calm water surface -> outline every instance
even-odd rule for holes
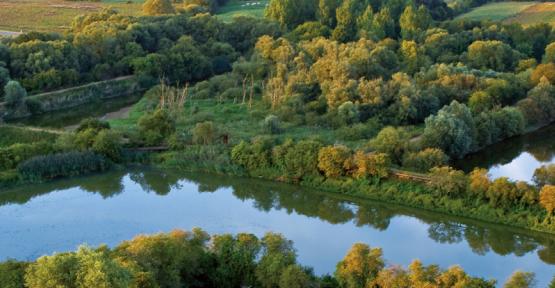
[[[135,169],[82,178],[72,179],[0,192],[0,259],[12,258],[27,260],[58,251],[74,250],[81,243],[115,245],[140,233],[152,233],[201,227],[211,233],[226,233],[251,232],[260,235],[268,231],[280,232],[295,243],[301,264],[313,266],[318,274],[333,272],[336,265],[354,242],[363,242],[375,247],[382,247],[388,263],[406,265],[417,258],[428,264],[438,264],[445,268],[457,262],[472,275],[504,281],[516,269],[536,272],[539,287],[545,287],[555,273],[555,237],[543,234],[462,219],[386,204],[343,198],[288,185],[255,180],[144,169]]]
[[[555,163],[555,124],[528,134],[519,137],[515,137],[486,148],[478,153],[472,154],[465,158],[455,163],[455,166],[469,172],[475,167],[480,167],[488,169],[492,178],[507,177],[513,180],[531,181],[535,170],[543,165]]]

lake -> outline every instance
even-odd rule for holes
[[[477,153],[471,154],[464,158],[454,163],[454,166],[467,172],[472,171],[474,167],[479,167],[488,169],[492,178],[507,177],[516,181],[527,181],[531,183],[535,169],[547,164],[555,163],[555,124],[546,127],[525,135],[511,138],[485,148]]]
[[[407,265],[414,259],[420,259],[426,264],[439,264],[443,269],[458,263],[471,275],[497,279],[502,283],[514,271],[519,269],[536,273],[539,287],[545,287],[555,273],[555,237],[505,226],[501,226],[404,207],[329,194],[290,185],[259,180],[201,174],[187,174],[169,170],[158,170],[147,168],[135,168],[130,170],[118,171],[87,177],[69,179],[38,185],[20,187],[0,193],[0,259],[14,258],[22,260],[29,260],[58,251],[74,250],[81,242],[96,246],[103,243],[113,246],[140,233],[152,233],[200,227],[211,233],[227,233],[250,232],[260,236],[269,231],[279,232],[293,240],[302,264],[312,266],[318,274],[331,273],[353,243],[360,242],[383,248],[386,263]]]

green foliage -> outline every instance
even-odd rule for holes
[[[430,170],[430,180],[427,185],[440,196],[444,196],[457,197],[463,196],[467,189],[468,181],[466,176],[463,171],[456,170],[452,168],[447,166],[441,167],[435,167]]]
[[[530,272],[515,271],[503,286],[505,288],[530,288],[535,286],[535,274]]]
[[[19,164],[31,158],[36,156],[48,154],[54,151],[52,145],[46,142],[37,142],[32,144],[14,144],[10,146],[4,148],[0,148],[0,169],[12,169],[16,168]]]
[[[291,140],[287,140],[282,144],[274,147],[272,151],[272,162],[281,170],[282,174],[291,177],[300,179],[306,176],[314,175],[318,175],[318,155],[321,148],[322,144],[316,141],[308,140],[303,140],[295,143]]]
[[[515,64],[518,59],[518,54],[515,53],[509,45],[497,40],[493,40],[483,41],[479,40],[472,43],[468,48],[468,62],[470,66],[479,69],[491,69],[497,71],[509,71],[513,69]]]
[[[2,287],[7,288],[24,288],[24,279],[25,271],[28,265],[28,264],[24,262],[20,262],[13,260],[10,260],[0,263],[0,283],[2,283]]]
[[[109,130],[102,130],[95,136],[93,145],[91,147],[94,152],[100,155],[102,155],[115,162],[121,161],[122,146],[121,142],[122,142],[121,136],[119,133]]]
[[[16,81],[12,80],[5,85],[3,89],[4,91],[4,99],[6,103],[10,108],[14,110],[18,108],[23,103],[26,96],[27,98],[27,94],[26,90]]]
[[[171,0],[147,0],[143,5],[143,12],[145,15],[154,16],[168,14],[172,14],[176,12],[175,9],[172,4]]]
[[[286,239],[280,234],[273,233],[266,233],[261,242],[262,250],[262,256],[255,271],[256,277],[261,287],[267,288],[278,287],[283,277],[281,276],[288,267],[296,263],[296,254],[291,241]],[[288,282],[291,279],[287,279]]]
[[[463,104],[454,101],[450,105],[443,108],[435,115],[428,117],[425,122],[426,125],[423,136],[423,140],[426,146],[431,147],[436,147],[444,151],[449,155],[456,158],[460,158],[472,151],[475,132],[474,122],[470,110]]]
[[[347,160],[348,160],[352,153],[346,146],[328,146],[324,147],[319,150],[318,159],[318,168],[326,177],[331,178],[337,178],[345,175],[345,164]]]
[[[282,132],[281,123],[278,117],[274,115],[269,115],[263,120],[262,125],[263,131],[268,134],[278,134]]]
[[[315,20],[315,8],[316,2],[311,0],[271,0],[268,5],[265,11],[265,16],[278,22],[282,27],[292,29],[301,24],[307,21]]]
[[[146,114],[139,119],[137,124],[138,126],[140,135],[147,145],[155,145],[160,144],[168,137],[175,132],[175,121],[168,111],[164,109],[158,109],[152,113]]]
[[[108,122],[102,121],[96,118],[86,118],[81,121],[79,125],[75,130],[77,133],[85,131],[91,129],[97,132],[104,129],[110,129],[110,125]]]
[[[218,132],[213,122],[209,121],[205,121],[207,122],[197,123],[192,132],[193,142],[197,144],[207,145],[215,143],[218,137]]]
[[[436,148],[427,148],[423,150],[416,152],[409,152],[404,155],[403,162],[403,167],[421,172],[428,172],[431,168],[448,164],[449,157],[441,150]]]
[[[312,282],[309,275],[298,265],[291,265],[284,269],[281,275],[279,282],[279,288],[299,288],[310,287]]]
[[[534,171],[533,181],[537,184],[537,186],[541,187],[545,185],[555,185],[555,164],[551,164],[547,165],[544,165]]]
[[[49,132],[41,131],[35,131],[23,128],[23,127],[4,126],[0,126],[0,147],[5,147],[10,146],[14,144],[21,143],[28,143],[26,144],[41,142],[49,142],[51,143],[55,141],[58,135]]]
[[[17,169],[22,178],[32,181],[48,180],[63,177],[75,176],[104,171],[110,168],[110,162],[103,157],[91,152],[68,152],[66,153],[52,154],[44,156],[38,156],[30,159],[18,165]]]
[[[431,17],[427,9],[423,5],[417,8],[412,5],[407,5],[399,19],[399,24],[401,31],[401,35],[403,39],[418,39],[418,38],[422,32],[426,31],[428,27],[431,23]]]
[[[409,139],[408,135],[403,128],[385,127],[378,134],[375,138],[370,141],[370,145],[375,151],[383,153],[390,155],[391,159],[396,162],[400,162],[407,147]]]
[[[256,170],[270,167],[271,163],[271,153],[272,141],[266,138],[257,138],[252,141],[252,143],[248,143],[242,140],[238,145],[234,146],[231,152],[231,158],[234,163],[241,166],[250,172],[256,171]]]
[[[335,275],[341,287],[352,288],[361,288],[368,287],[377,276],[380,271],[385,268],[385,264],[382,255],[382,250],[379,248],[370,248],[368,245],[360,243],[355,243],[344,258],[337,265]]]

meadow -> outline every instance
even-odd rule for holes
[[[235,0],[231,0],[224,6],[220,8],[217,14],[219,18],[225,21],[230,21],[234,17],[239,16],[264,17],[264,11],[269,1],[268,0],[246,1]]]
[[[13,31],[18,32],[39,31],[44,32],[55,31],[59,32],[67,29],[74,17],[84,14],[97,12],[105,8],[111,7],[127,15],[137,15],[141,14],[142,0],[135,0],[130,3],[126,0],[111,0],[99,2],[76,2],[60,0],[0,0],[0,30]]]
[[[542,3],[538,2],[500,2],[498,3],[492,3],[481,6],[474,9],[469,12],[459,16],[457,19],[479,20],[501,21],[505,23],[519,23],[526,26],[538,23],[555,23],[555,3],[549,2]]]

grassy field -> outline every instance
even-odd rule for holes
[[[105,0],[101,2],[76,2],[60,0],[0,0],[0,30],[15,31],[63,31],[69,26],[73,18],[79,15],[95,12],[107,7],[112,7],[127,15],[138,15],[141,13],[143,0],[135,0],[128,4],[126,0]]]
[[[532,25],[538,23],[555,23],[555,3],[551,2],[547,2],[543,3],[539,2],[500,2],[498,3],[491,3],[476,8],[469,12],[459,16],[457,19],[484,20],[499,21],[506,23],[520,23],[524,25]]]
[[[232,0],[224,6],[220,8],[217,14],[222,20],[226,21],[230,21],[234,17],[238,16],[242,16],[263,17],[265,8],[269,1],[270,0],[239,1],[241,0]]]

